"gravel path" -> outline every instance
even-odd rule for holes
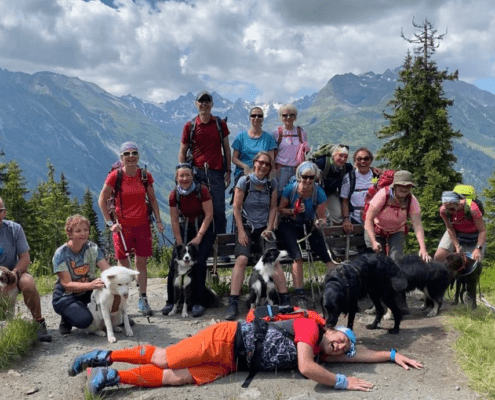
[[[407,298],[412,313],[402,322],[400,335],[388,335],[385,329],[370,331],[363,327],[372,317],[362,314],[357,314],[355,326],[359,343],[374,349],[388,349],[392,347],[422,362],[426,368],[419,370],[406,371],[392,363],[374,364],[327,364],[326,367],[335,372],[356,376],[374,383],[376,387],[370,392],[339,392],[304,378],[296,371],[277,373],[259,373],[247,390],[240,387],[248,373],[241,372],[200,387],[190,386],[176,388],[166,387],[155,389],[124,387],[106,390],[107,398],[116,399],[175,399],[179,400],[204,399],[236,399],[240,400],[259,399],[326,399],[330,398],[395,400],[432,399],[445,400],[462,398],[468,400],[482,398],[468,387],[466,378],[459,370],[453,359],[452,345],[456,338],[456,333],[445,329],[442,322],[443,317],[426,318],[420,308],[419,296],[415,294]],[[221,319],[225,312],[225,304],[218,308],[208,310],[204,316],[198,319],[188,318],[183,320],[181,316],[165,317],[159,311],[165,303],[166,287],[164,279],[150,279],[148,289],[150,304],[156,314],[148,319],[137,313],[137,288],[132,288],[129,302],[130,314],[135,320],[134,337],[128,338],[121,334],[116,334],[118,342],[110,345],[106,339],[74,330],[70,335],[62,336],[58,331],[59,318],[51,308],[51,296],[44,296],[42,300],[43,312],[53,339],[53,343],[39,343],[30,353],[29,357],[18,361],[11,369],[0,371],[0,399],[61,400],[84,399],[85,373],[73,378],[68,376],[67,369],[74,356],[95,348],[114,349],[149,343],[162,347],[169,345]],[[382,321],[382,327],[387,328],[392,325],[392,321]],[[119,368],[129,368],[127,364],[114,364]],[[26,315],[26,309],[20,304],[20,312]],[[443,306],[443,311],[452,308],[448,304]]]

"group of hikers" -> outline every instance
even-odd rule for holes
[[[307,236],[312,249],[330,270],[334,266],[320,228],[328,224],[342,225],[345,232],[351,233],[356,225],[364,224],[366,245],[374,251],[387,253],[395,261],[403,254],[408,219],[412,224],[420,249],[419,254],[426,262],[430,259],[425,244],[419,201],[410,191],[416,186],[410,171],[395,171],[389,178],[389,184],[379,189],[370,200],[365,197],[383,171],[372,167],[373,153],[363,146],[355,150],[351,162],[349,146],[342,144],[328,146],[308,159],[308,134],[296,124],[298,110],[291,103],[279,107],[281,125],[273,133],[263,132],[264,113],[262,107],[253,107],[249,112],[250,129],[238,134],[230,150],[228,126],[224,120],[211,114],[214,98],[206,91],[196,96],[197,116],[184,125],[175,176],[176,185],[170,193],[169,201],[171,225],[176,244],[193,244],[199,247],[193,279],[193,318],[205,314],[204,294],[208,259],[217,234],[226,233],[226,190],[231,184],[231,163],[235,165],[232,203],[236,237],[229,303],[224,322],[212,326],[192,337],[164,349],[146,346],[114,351],[97,350],[76,358],[70,368],[74,375],[92,367],[89,382],[90,389],[95,393],[107,386],[124,383],[151,387],[191,383],[202,384],[238,370],[241,348],[248,350],[254,346],[254,324],[246,322],[238,323],[239,299],[252,244],[258,242],[263,250],[276,246],[277,238],[284,243],[291,258],[294,295],[292,302],[282,268],[278,265],[274,277],[282,305],[295,305],[307,309],[303,278],[303,258],[297,241]],[[116,259],[120,265],[130,267],[130,254],[134,252],[139,292],[138,309],[145,317],[154,314],[147,298],[147,260],[152,254],[151,214],[160,233],[164,230],[150,172],[137,166],[141,154],[135,142],[124,142],[119,149],[120,162],[106,178],[98,200],[106,225],[112,233]],[[321,360],[367,362],[394,361],[405,368],[420,368],[421,364],[400,354],[395,350],[379,352],[363,349],[356,353],[354,332],[346,328],[324,328],[311,319],[301,318],[293,322],[293,336],[286,336],[275,328],[270,335],[287,344],[290,367],[297,367],[306,377],[339,389],[369,390],[373,385],[359,379],[331,373],[315,361],[315,355]],[[87,307],[92,291],[103,286],[96,272],[110,267],[98,245],[89,241],[90,222],[83,216],[72,215],[66,221],[67,242],[57,249],[53,258],[53,271],[58,276],[52,302],[55,311],[61,316],[59,332],[68,335],[74,327],[86,329],[93,320]],[[454,190],[442,194],[440,213],[447,229],[433,258],[442,262],[450,252],[468,251],[474,259],[481,260],[486,242],[486,232],[479,204]],[[28,273],[29,249],[22,227],[15,222],[6,220],[6,208],[0,198],[0,264],[16,274],[17,284],[33,317],[40,325],[40,340],[50,341],[33,277]],[[167,286],[168,299],[162,311],[167,316],[173,308],[173,276],[169,274]],[[108,366],[119,360],[141,365],[138,369],[118,372]],[[277,362],[267,358],[257,363],[267,370],[278,368]]]

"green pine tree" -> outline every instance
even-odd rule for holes
[[[487,241],[485,253],[485,259],[484,264],[492,266],[495,265],[493,262],[495,259],[495,244],[490,238],[495,238],[495,172],[489,180],[489,187],[485,188],[483,192],[485,213],[484,217],[487,231]]]
[[[99,224],[98,217],[93,205],[93,196],[88,186],[85,191],[83,198],[83,202],[81,206],[81,214],[89,219],[90,225],[90,240],[100,245],[100,239],[101,233],[98,224]]]
[[[402,70],[399,74],[399,85],[396,90],[394,98],[389,102],[390,112],[385,111],[384,116],[390,123],[376,134],[379,138],[388,140],[378,152],[378,158],[384,160],[384,166],[398,170],[407,170],[413,173],[417,186],[413,192],[421,204],[423,225],[425,229],[426,244],[429,251],[433,253],[445,228],[438,212],[441,200],[441,192],[451,189],[462,180],[462,175],[454,170],[455,157],[453,153],[453,139],[463,136],[459,131],[454,131],[448,117],[448,108],[454,102],[446,98],[443,89],[443,82],[458,80],[458,71],[450,74],[446,71],[439,71],[435,63],[431,58],[443,35],[436,36],[436,31],[426,19],[422,25],[412,24],[420,30],[413,40],[405,39],[410,42],[420,44],[415,50],[415,58],[408,52]],[[408,243],[410,248],[417,249],[417,244],[411,233]]]
[[[27,226],[30,221],[30,216],[31,212],[27,203],[26,196],[29,192],[27,188],[27,181],[22,175],[22,171],[16,161],[10,161],[6,167],[3,177],[3,186],[0,190],[0,194],[8,211],[8,219],[17,222],[23,226]]]

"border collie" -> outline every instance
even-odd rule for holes
[[[192,306],[192,291],[193,286],[191,285],[193,268],[196,262],[198,251],[198,246],[189,244],[187,245],[180,245],[176,246],[176,257],[173,264],[174,268],[173,274],[174,278],[174,296],[175,302],[172,309],[168,315],[172,316],[177,313],[181,299],[183,303],[182,317],[187,317],[188,315],[187,308]]]
[[[275,284],[273,280],[273,276],[276,264],[283,258],[288,256],[287,252],[273,248],[265,251],[265,252],[257,263],[253,269],[253,272],[249,280],[250,294],[249,298],[250,300],[251,308],[255,308],[260,305],[262,298],[266,298],[266,300],[270,305],[279,304],[279,295]]]

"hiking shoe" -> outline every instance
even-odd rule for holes
[[[60,323],[59,326],[59,330],[60,334],[65,335],[70,334],[73,326],[68,323],[62,318]]]
[[[139,311],[145,316],[151,316],[153,315],[153,311],[152,311],[150,306],[149,305],[147,297],[139,297],[138,306]]]
[[[79,356],[75,357],[70,366],[68,372],[69,376],[75,376],[83,371],[87,368],[96,367],[106,367],[112,364],[109,360],[109,358],[111,351],[105,350],[101,350],[97,349]]]
[[[163,315],[168,315],[172,310],[174,306],[173,304],[166,304],[162,309],[161,311]]]
[[[90,374],[88,378],[87,386],[88,390],[91,394],[96,395],[104,388],[110,386],[114,386],[118,384],[120,380],[117,370],[112,368],[106,368],[98,367],[92,369]]]
[[[285,294],[280,294],[280,306],[290,306],[290,297],[289,293],[283,293]]]
[[[132,318],[128,317],[129,322],[130,326],[134,326],[135,324],[135,322]],[[125,327],[124,322],[120,323],[118,326],[120,327],[124,327],[124,325]]]
[[[308,309],[308,303],[305,295],[303,294],[299,294],[301,295],[296,295],[295,300],[296,306],[306,310]]]
[[[192,316],[195,317],[199,317],[203,315],[205,311],[205,307],[204,307],[201,305],[193,305],[192,310]]]
[[[229,299],[229,303],[226,314],[225,319],[231,321],[236,320],[236,319],[238,315],[238,304],[239,300],[238,299],[231,296]]]
[[[41,321],[36,321],[38,324],[38,328],[37,335],[40,342],[50,342],[52,341],[52,337],[49,333],[48,335],[47,326],[45,321],[44,319]]]

